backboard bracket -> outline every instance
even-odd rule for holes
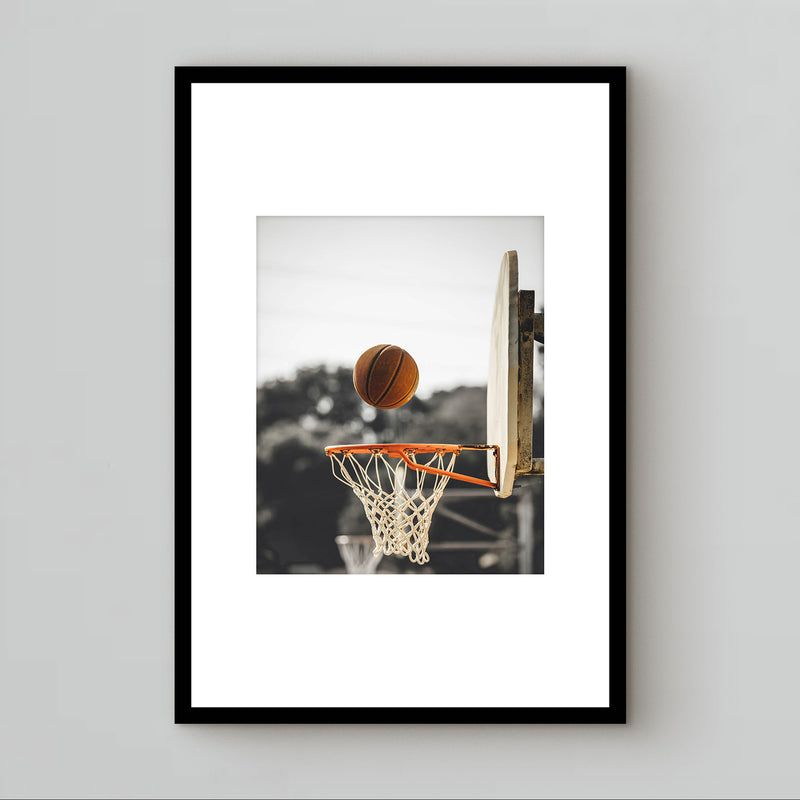
[[[544,475],[544,458],[533,458],[533,411],[535,356],[534,342],[544,344],[544,312],[535,312],[535,292],[531,290],[519,290],[518,296],[519,348],[519,369],[517,409],[518,415],[518,433],[517,462],[514,476]]]
[[[515,470],[516,475],[529,474],[532,468],[533,452],[533,397],[534,375],[534,348],[535,292],[530,290],[518,290],[518,316],[519,332],[518,343],[519,353],[518,362],[519,366],[517,386],[517,460]]]

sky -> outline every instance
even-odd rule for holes
[[[258,326],[257,381],[291,377],[298,367],[322,364],[352,368],[361,353],[375,344],[395,344],[410,352],[421,370],[417,394],[423,398],[438,390],[463,385],[486,385],[494,298],[501,260],[506,249],[519,252],[519,288],[536,290],[536,310],[542,310],[544,299],[542,217],[259,217],[257,231]]]

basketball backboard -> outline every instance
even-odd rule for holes
[[[519,290],[518,256],[516,251],[507,251],[502,258],[496,291],[491,331],[490,361],[487,388],[487,442],[500,446],[500,464],[499,485],[495,492],[498,497],[507,497],[512,494],[515,476],[544,473],[543,459],[533,459],[534,340],[544,342],[543,315],[534,313],[534,291]],[[490,455],[487,460],[488,475],[493,478],[496,468],[495,459]]]

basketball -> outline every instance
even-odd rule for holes
[[[375,407],[383,409],[392,409],[400,407],[409,401],[416,391],[419,377],[418,367],[411,355],[398,346],[382,344],[369,348],[358,359],[353,372],[353,380],[356,391],[363,401]]]

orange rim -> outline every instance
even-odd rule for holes
[[[406,465],[417,471],[425,472],[436,475],[446,476],[461,481],[498,490],[500,475],[500,450],[498,445],[463,445],[441,444],[393,443],[385,444],[358,444],[330,446],[325,448],[326,455],[331,456],[335,454],[339,454],[347,456],[355,454],[387,455],[391,457],[402,459]],[[428,454],[435,453],[454,453],[458,454],[463,450],[493,450],[495,455],[495,468],[496,480],[492,481],[423,465],[411,461],[409,456],[418,453]]]

